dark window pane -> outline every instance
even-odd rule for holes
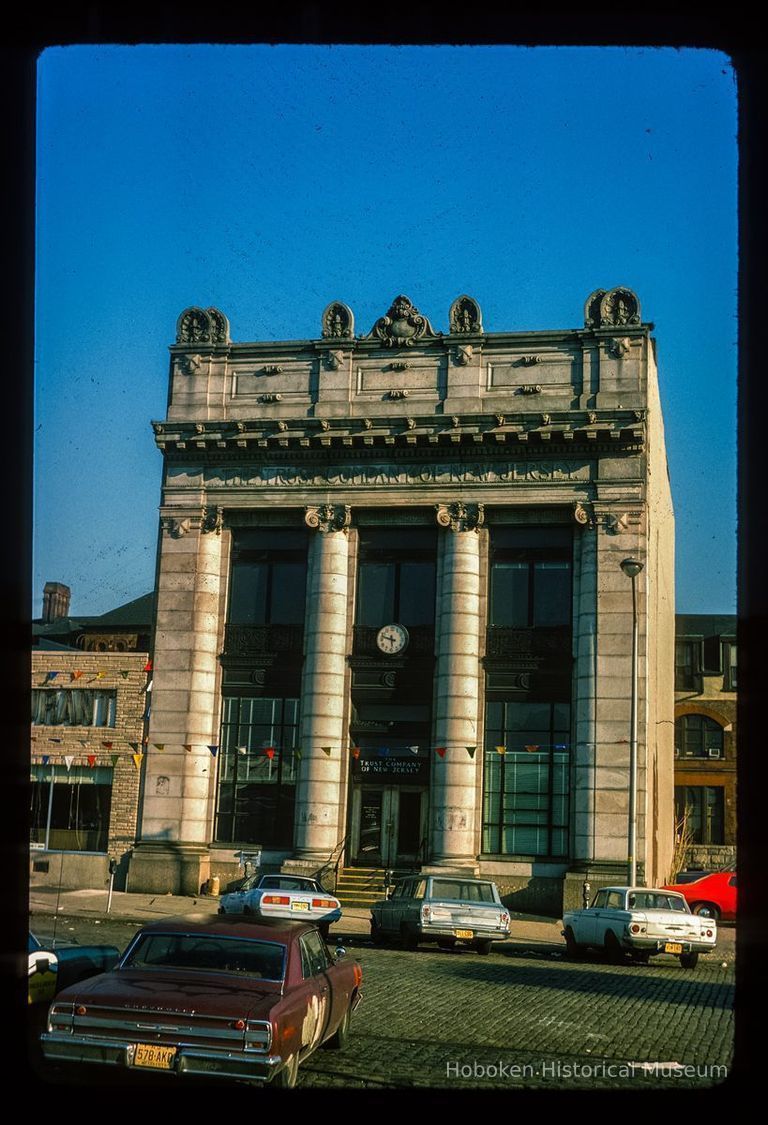
[[[272,577],[271,600],[269,615],[269,623],[278,625],[301,624],[304,620],[305,608],[306,566],[305,562],[281,562],[272,564]]]
[[[399,606],[397,613],[397,620],[406,625],[428,625],[434,623],[435,597],[435,565],[431,562],[402,562],[400,566],[400,583]]]
[[[357,603],[357,623],[361,625],[374,626],[381,626],[395,620],[394,594],[395,590],[395,564],[370,562],[361,564],[359,571],[359,587]]]
[[[572,537],[570,529],[554,527],[550,528],[500,527],[496,526],[491,529],[493,548],[518,549],[527,549],[531,550],[544,549],[570,551]]]
[[[255,563],[238,563],[233,567],[230,597],[229,620],[230,624],[253,625],[266,623],[268,564]]]
[[[529,564],[522,562],[497,562],[492,566],[490,608],[490,623],[497,626],[516,627],[526,627],[528,623],[528,600]]]
[[[556,626],[569,624],[571,615],[571,568],[569,562],[553,561],[543,561],[534,563],[534,591],[533,624],[539,626]]]

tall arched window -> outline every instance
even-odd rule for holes
[[[680,758],[722,758],[724,753],[723,728],[715,721],[703,715],[697,714],[687,714],[678,718],[675,723],[675,743],[676,755]]]

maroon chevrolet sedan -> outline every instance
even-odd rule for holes
[[[315,926],[283,921],[258,922],[224,916],[205,920],[182,918],[152,923],[139,930],[115,969],[63,990],[50,1007],[47,1032],[41,1038],[46,1060],[113,1066],[178,1075],[208,1075],[295,1086],[299,1064],[320,1046],[341,1048],[348,1038],[351,1014],[361,1000],[362,968],[338,949],[332,956]]]

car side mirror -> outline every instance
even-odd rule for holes
[[[334,951],[336,960],[338,960],[345,957],[347,953],[346,949],[342,946],[338,946]]]

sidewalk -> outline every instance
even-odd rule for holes
[[[145,922],[157,920],[165,916],[196,915],[208,916],[215,915],[218,909],[218,898],[214,896],[195,896],[157,895],[113,892],[111,911],[107,916],[107,890],[59,890],[55,887],[40,886],[30,888],[29,903],[30,914],[52,914],[57,913],[78,917],[127,919],[139,926]],[[515,942],[561,944],[561,921],[512,913],[511,940]],[[337,937],[369,934],[370,911],[363,907],[345,907],[342,919],[331,927],[331,933]]]

